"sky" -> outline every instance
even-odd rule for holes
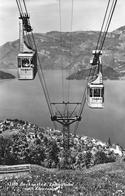
[[[73,31],[96,30],[100,30],[108,0],[60,0],[61,14],[61,31]],[[59,5],[59,0],[25,0],[29,14],[30,14],[30,20],[33,28],[33,32],[42,33],[55,30],[59,31],[60,29]],[[19,30],[18,25],[18,18],[19,14],[16,2],[16,0],[0,0],[0,46],[8,41],[12,41],[18,39]],[[125,0],[118,0],[109,31],[114,30],[124,25],[125,25]],[[71,26],[72,1],[73,3],[73,13],[72,28]]]

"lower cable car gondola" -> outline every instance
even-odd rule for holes
[[[37,70],[36,69],[36,61],[37,61],[36,57],[36,53],[35,52],[32,52],[28,53],[19,53],[18,56],[18,79],[26,80],[30,80],[34,79]]]
[[[87,102],[89,107],[95,109],[97,108],[98,109],[104,108],[104,85],[102,81],[102,74],[103,73],[99,72],[96,79],[95,80],[88,83],[87,88]]]

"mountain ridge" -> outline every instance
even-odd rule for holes
[[[87,68],[89,64],[90,60],[92,56],[92,51],[96,46],[99,34],[99,31],[88,31],[64,32],[61,33],[57,31],[50,31],[52,32],[42,33],[43,34],[37,33],[34,34],[37,46],[40,59],[42,63],[43,69],[70,69],[73,74],[83,70]],[[102,60],[103,67],[111,67],[113,71],[119,76],[114,79],[118,79],[125,75],[125,57],[124,53],[125,47],[125,26],[119,28],[112,32],[108,33],[105,43],[103,51]],[[3,68],[9,69],[10,68],[15,68],[16,70],[17,64],[17,55],[19,51],[19,39],[12,42],[8,42],[0,47],[0,69]],[[105,76],[110,79],[109,75]]]

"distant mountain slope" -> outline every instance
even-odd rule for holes
[[[13,41],[15,42],[8,42],[2,46],[0,48],[0,68],[8,69],[9,68],[16,68],[17,66],[17,57],[19,45],[18,41]]]
[[[72,34],[68,32],[62,32],[60,37],[60,32],[53,31],[43,34],[35,34],[35,38],[38,49],[39,55],[44,69],[58,69],[62,68],[67,69],[72,69],[72,72],[77,73],[78,70],[81,71],[84,69],[86,69],[92,56],[92,50],[95,49],[98,38],[99,32],[93,31],[84,31],[72,32]],[[106,67],[111,67],[113,71],[113,74],[117,71],[116,76],[118,73],[118,77],[124,76],[125,74],[125,26],[123,26],[110,33],[108,32],[103,51],[102,60],[104,71]],[[17,40],[13,42],[8,42],[0,47],[0,68],[16,68],[17,64],[17,56],[19,48],[19,41]],[[106,75],[107,79],[110,77]],[[72,42],[70,41],[72,37]]]
[[[106,66],[104,67],[103,68],[103,79],[106,80],[106,79],[115,80],[119,79],[122,75],[123,74],[121,74],[117,71],[115,71],[112,67]],[[88,77],[89,71],[88,69],[80,69],[82,70],[78,71],[77,72],[72,74],[68,77],[66,78],[70,80],[76,79],[77,80],[86,79]]]

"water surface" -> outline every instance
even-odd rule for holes
[[[90,109],[86,104],[83,114],[82,120],[79,127],[78,133],[82,135],[86,135],[97,138],[101,139],[105,142],[110,137],[113,142],[121,144],[125,147],[124,141],[125,139],[125,81],[105,81],[105,105],[104,109]],[[16,79],[14,80],[0,80],[0,119],[12,118],[10,119],[16,118],[30,121],[37,124],[41,126],[53,126],[50,120],[50,116],[42,89],[39,81],[38,76],[32,81],[20,81]],[[65,101],[68,96],[70,101],[76,101],[76,102],[80,101],[83,91],[85,87],[85,81],[78,81],[74,80],[69,82],[65,80],[62,80],[62,76],[66,76],[64,72],[63,74],[59,71],[45,71],[45,76],[51,100],[54,101],[62,101],[63,98]]]

